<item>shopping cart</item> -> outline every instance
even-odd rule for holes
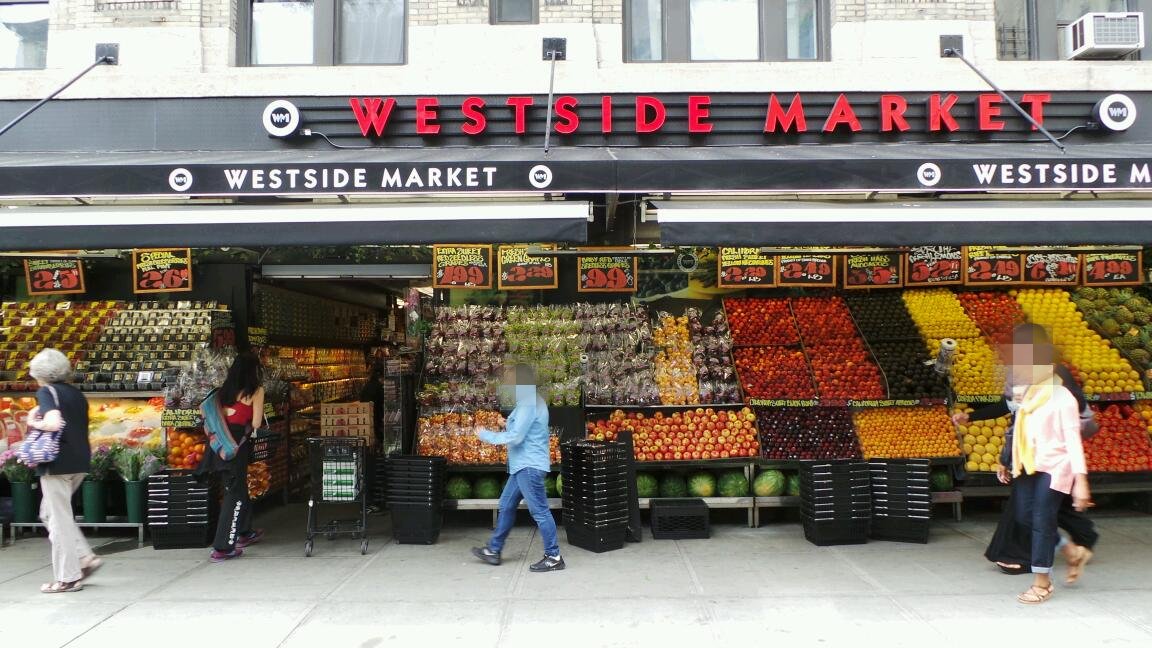
[[[368,441],[358,437],[308,438],[311,491],[308,504],[305,556],[310,557],[313,551],[315,536],[323,534],[331,541],[339,535],[348,535],[355,539],[362,539],[361,553],[366,555],[368,546],[366,528],[370,493],[365,487]],[[360,504],[360,514],[358,519],[333,519],[319,526],[317,509],[319,504]]]

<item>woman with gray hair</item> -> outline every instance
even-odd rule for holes
[[[91,463],[91,452],[88,437],[88,403],[83,393],[68,383],[72,376],[72,368],[67,356],[54,349],[44,349],[31,360],[29,371],[40,387],[36,395],[38,405],[30,412],[28,424],[43,431],[60,433],[59,453],[54,461],[36,466],[43,495],[40,516],[49,532],[54,580],[40,587],[43,593],[67,593],[82,590],[82,581],[92,575],[102,564],[102,560],[95,555],[76,523],[71,504],[72,496],[82,483]]]

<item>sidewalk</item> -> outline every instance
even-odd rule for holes
[[[442,646],[559,648],[711,646],[740,641],[745,645],[824,646],[1028,645],[1043,643],[1130,646],[1152,646],[1152,516],[1120,512],[1096,516],[1102,535],[1098,555],[1079,586],[1059,586],[1052,601],[1036,608],[1016,604],[1014,595],[1027,587],[1029,576],[1002,576],[980,555],[996,521],[987,515],[960,523],[937,520],[928,546],[877,542],[861,546],[818,548],[805,541],[797,524],[779,524],[753,529],[718,524],[707,541],[645,541],[601,556],[561,544],[569,569],[562,573],[530,574],[526,567],[543,553],[533,526],[518,526],[508,544],[503,567],[495,568],[473,561],[468,548],[484,542],[488,531],[480,525],[450,525],[434,547],[389,544],[386,518],[377,518],[368,556],[359,555],[359,541],[318,539],[314,558],[303,558],[303,507],[278,508],[261,519],[270,536],[237,561],[216,566],[206,561],[206,551],[136,549],[134,540],[104,541],[105,568],[78,594],[52,596],[39,594],[39,585],[50,580],[47,541],[31,537],[0,549],[0,646],[202,648],[222,641],[237,647],[438,648]]]

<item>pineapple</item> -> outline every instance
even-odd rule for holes
[[[1135,317],[1131,310],[1124,306],[1120,306],[1113,314],[1114,319],[1121,324],[1131,324],[1135,321]]]

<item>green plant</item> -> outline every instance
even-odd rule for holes
[[[85,480],[90,481],[102,481],[107,478],[113,467],[113,450],[107,446],[100,446],[92,452],[90,468]]]
[[[35,476],[34,472],[31,468],[24,464],[19,462],[16,452],[11,450],[7,450],[0,454],[0,472],[4,472],[3,473],[10,483],[28,483],[32,482]]]
[[[114,469],[124,481],[141,481],[165,468],[164,457],[155,450],[151,450],[141,447],[133,447],[117,444],[110,449],[111,462]]]

